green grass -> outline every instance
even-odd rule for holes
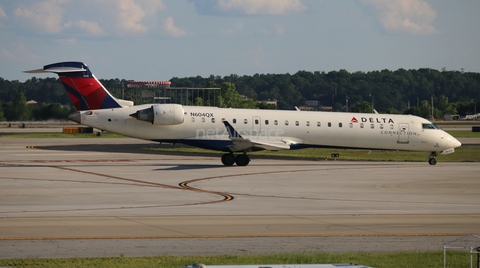
[[[337,263],[352,263],[366,265],[373,267],[392,268],[413,267],[411,268],[443,267],[443,252],[402,252],[400,253],[355,253],[333,254],[326,253],[312,254],[278,254],[256,255],[243,255],[235,256],[231,255],[209,256],[191,256],[187,257],[181,256],[137,257],[96,258],[47,259],[24,259],[0,260],[0,266],[15,267],[130,267],[149,267],[178,268],[195,263],[202,263],[208,265],[228,265],[281,264],[314,264]],[[451,251],[447,253],[447,267],[470,267],[470,257],[468,253]]]

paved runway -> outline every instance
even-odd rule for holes
[[[292,252],[339,252],[358,251],[375,252],[417,250],[442,250],[443,243],[471,233],[480,233],[480,165],[476,163],[448,163],[440,162],[435,166],[419,163],[321,161],[253,159],[248,167],[223,167],[218,156],[198,156],[152,153],[141,148],[159,146],[153,143],[132,139],[14,139],[0,138],[0,258],[46,257],[76,257],[173,255],[246,254]]]

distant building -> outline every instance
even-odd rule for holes
[[[318,107],[319,105],[319,101],[317,100],[305,100],[305,106],[312,107]]]
[[[257,101],[257,103],[264,103],[268,105],[271,105],[277,107],[278,105],[278,104],[277,100],[265,100],[261,101]]]
[[[453,120],[459,120],[460,118],[460,116],[458,115],[444,115],[444,120],[450,121]]]
[[[333,107],[331,106],[322,106],[321,109],[323,111],[331,111],[329,112],[333,111]]]
[[[317,107],[307,106],[303,105],[305,106],[299,106],[298,108],[302,111],[317,111]]]

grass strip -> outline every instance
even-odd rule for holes
[[[122,255],[118,257],[98,258],[79,258],[57,259],[22,259],[0,260],[0,266],[11,267],[125,267],[149,267],[178,268],[195,263],[202,263],[208,266],[213,265],[238,265],[283,264],[317,264],[340,263],[354,263],[374,267],[391,268],[414,267],[443,267],[443,251],[437,252],[411,252],[389,253],[351,253],[333,254],[329,253],[291,254],[242,255],[197,256],[169,256],[147,257],[126,257]],[[468,252],[450,251],[447,254],[447,267],[470,267],[470,256]]]

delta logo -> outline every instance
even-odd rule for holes
[[[389,118],[371,118],[361,117],[361,122],[364,123],[370,122],[371,123],[394,123],[393,119]],[[351,122],[352,123],[358,123],[359,121],[354,117],[352,117]]]

